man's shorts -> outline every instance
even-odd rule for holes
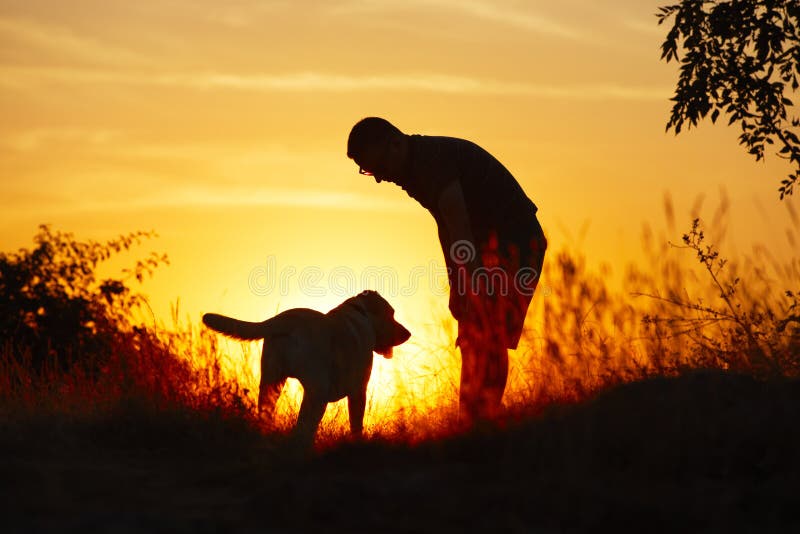
[[[540,226],[528,246],[523,248],[513,244],[504,244],[492,239],[482,249],[482,265],[480,273],[472,273],[466,290],[458,285],[458,280],[451,280],[450,310],[458,322],[458,337],[456,345],[462,340],[468,339],[478,346],[503,344],[506,348],[515,349],[518,345],[529,306],[540,278],[547,243]]]

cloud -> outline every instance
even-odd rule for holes
[[[304,189],[281,189],[277,188],[243,189],[236,191],[222,191],[216,188],[202,189],[184,189],[168,194],[160,194],[158,199],[143,199],[140,203],[140,207],[217,206],[215,207],[256,206],[312,207],[336,209],[376,211],[405,211],[409,209],[408,202],[395,201],[378,196],[361,194],[356,192]]]
[[[118,48],[108,43],[83,35],[66,27],[27,20],[20,18],[0,17],[0,41],[6,49],[11,48],[15,45],[20,49],[44,51],[48,57],[65,57],[100,64],[113,65],[117,66],[123,63],[143,65],[148,61],[140,55],[125,49]]]
[[[658,25],[655,15],[651,18],[646,20],[639,18],[634,18],[626,17],[621,19],[621,24],[628,29],[649,36],[665,36],[669,28],[662,25]]]
[[[545,16],[530,8],[524,9],[519,8],[520,3],[479,0],[350,0],[339,4],[329,10],[335,13],[351,14],[355,12],[367,12],[372,16],[383,11],[413,8],[437,9],[445,10],[449,13],[460,14],[479,19],[483,21],[516,28],[534,33],[575,40],[586,38],[585,33],[577,28],[560,22],[550,17]]]
[[[59,202],[58,206],[50,207],[48,211],[80,212],[95,211],[115,211],[126,212],[155,209],[206,208],[282,207],[378,212],[399,212],[412,211],[415,207],[404,199],[396,200],[378,195],[367,195],[354,192],[305,189],[253,188],[234,190],[210,187],[206,188],[192,188],[182,187],[177,189],[160,189],[157,195],[141,195],[134,192],[121,200],[118,195],[109,196],[102,194],[95,198],[83,196],[78,200],[71,202]]]
[[[465,13],[483,19],[519,28],[537,33],[570,39],[581,39],[585,36],[580,30],[560,23],[552,19],[530,11],[525,11],[502,5],[498,2],[491,2],[476,0],[426,0],[426,2],[456,10],[460,10]]]
[[[92,146],[105,145],[119,136],[119,131],[100,129],[96,130],[72,128],[36,128],[27,130],[16,130],[4,136],[0,136],[0,146],[14,150],[29,152],[39,150],[55,144],[64,144],[86,146]]]
[[[424,92],[471,95],[527,96],[531,97],[582,100],[662,100],[671,96],[671,88],[658,86],[637,86],[615,83],[598,83],[563,85],[493,80],[468,77],[429,74],[379,75],[358,76],[311,72],[283,74],[259,74],[245,75],[229,73],[203,72],[162,74],[121,72],[55,68],[28,68],[0,67],[0,84],[15,87],[27,87],[54,83],[69,84],[112,84],[156,86],[215,91],[221,90],[271,92],[317,92],[340,93],[375,91]]]

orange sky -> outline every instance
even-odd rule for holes
[[[662,0],[384,0],[301,1],[277,0],[169,0],[134,2],[117,0],[0,0],[0,245],[5,252],[29,245],[37,224],[47,222],[85,238],[103,239],[136,229],[155,229],[162,237],[141,250],[167,251],[173,263],[146,286],[159,319],[169,322],[169,305],[180,298],[181,310],[196,320],[201,312],[213,310],[255,319],[298,305],[326,310],[345,297],[330,284],[355,279],[351,293],[361,290],[369,267],[387,267],[399,283],[396,295],[388,295],[412,330],[431,322],[432,309],[444,310],[446,296],[427,281],[442,261],[431,216],[396,187],[364,179],[345,155],[346,136],[353,123],[367,115],[385,116],[406,132],[460,136],[478,142],[505,163],[540,209],[540,217],[552,247],[582,248],[593,263],[608,263],[617,273],[637,252],[643,222],[663,228],[663,196],[668,190],[675,200],[679,229],[688,228],[690,206],[700,194],[706,197],[700,214],[711,216],[723,184],[731,201],[730,244],[744,251],[757,242],[788,253],[783,227],[786,218],[775,191],[787,169],[771,154],[766,165],[753,162],[736,143],[737,129],[705,125],[678,138],[663,132],[677,69],[658,60],[662,29],[653,17]],[[270,263],[288,278],[287,290],[253,291],[247,279]],[[322,273],[312,292],[299,276]],[[428,279],[413,287],[407,282],[422,268]]]

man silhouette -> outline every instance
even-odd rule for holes
[[[385,119],[370,116],[360,121],[352,128],[348,140],[347,154],[359,167],[359,173],[374,177],[377,183],[387,181],[397,184],[431,213],[436,220],[439,239],[444,253],[450,287],[449,309],[458,323],[457,345],[461,350],[462,364],[459,399],[459,414],[462,421],[469,423],[495,415],[500,407],[508,372],[508,350],[517,347],[526,313],[539,277],[547,243],[541,227],[536,217],[537,209],[508,170],[488,152],[470,141],[449,137],[406,135]]]

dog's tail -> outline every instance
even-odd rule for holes
[[[254,340],[266,338],[270,329],[267,323],[270,321],[258,322],[252,322],[244,321],[212,313],[205,313],[202,319],[203,323],[210,328],[229,337],[242,340]]]

